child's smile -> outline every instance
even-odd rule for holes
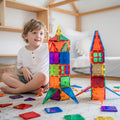
[[[29,44],[28,46],[31,50],[31,48],[34,49],[35,49],[40,46],[40,45],[43,41],[44,37],[44,30],[42,29],[38,30],[34,30],[31,32],[27,32],[29,33],[25,36],[26,38],[27,40],[28,38],[28,42]]]

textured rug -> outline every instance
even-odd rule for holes
[[[77,97],[77,99],[79,102],[79,104],[75,103],[72,99],[63,101],[48,100],[45,104],[42,104],[43,101],[45,97],[46,93],[43,94],[43,96],[35,97],[35,95],[33,94],[20,94],[24,97],[23,98],[15,99],[8,98],[14,94],[5,94],[5,96],[4,97],[0,97],[0,104],[12,103],[12,105],[2,108],[0,106],[0,120],[21,120],[24,118],[19,117],[19,113],[20,114],[33,111],[41,115],[40,117],[34,118],[32,119],[37,120],[65,120],[64,115],[77,114],[79,114],[87,120],[95,120],[97,116],[107,116],[114,117],[115,120],[120,120],[120,96],[117,95],[107,90],[106,91],[106,100],[104,100],[103,105],[106,106],[116,106],[118,111],[119,112],[102,112],[100,108],[101,108],[101,104],[100,101],[92,101],[91,98],[91,91],[89,90],[86,92],[85,92]],[[74,87],[74,93],[76,94],[87,87],[90,86],[90,79],[82,78],[71,78],[71,85],[77,85],[81,87],[81,88]],[[113,88],[116,86],[120,86],[120,81],[118,81],[106,80],[106,86],[112,89],[118,90],[118,88]],[[62,112],[49,114],[45,112],[44,108],[48,108],[51,107],[58,107],[62,109],[64,111]],[[29,108],[24,110],[18,109],[12,107],[22,103],[29,104],[30,104],[33,106]],[[24,100],[29,97],[31,97],[37,100],[34,101],[24,101]],[[1,87],[4,84],[0,84]],[[116,92],[119,94],[120,94],[120,92]]]

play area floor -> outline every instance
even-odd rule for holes
[[[65,120],[64,116],[67,115],[79,114],[86,120],[96,120],[96,117],[99,116],[107,116],[112,117],[116,120],[120,120],[120,96],[117,95],[110,91],[106,90],[106,100],[104,100],[103,105],[104,106],[116,106],[118,112],[102,112],[101,109],[101,105],[100,101],[92,101],[91,98],[91,91],[89,90],[78,96],[77,95],[77,99],[79,102],[78,104],[73,101],[72,99],[63,101],[57,101],[49,99],[45,104],[42,104],[43,101],[45,97],[46,93],[43,94],[43,96],[35,97],[35,95],[33,94],[20,94],[24,97],[22,98],[16,99],[12,99],[8,96],[13,96],[13,94],[5,94],[5,96],[4,97],[0,97],[0,104],[5,104],[12,103],[12,105],[5,107],[4,108],[0,107],[0,120],[24,120],[18,115],[24,113],[33,111],[41,115],[39,116],[41,117],[31,118],[34,120]],[[81,88],[79,88],[76,86],[72,87],[72,90],[73,88],[75,94],[76,94],[86,88],[86,87],[90,86],[90,79],[88,78],[71,78],[71,85],[77,85]],[[119,90],[120,82],[120,81],[110,80],[106,80],[106,86],[113,90],[117,90],[117,93],[120,94],[120,88]],[[62,111],[62,112],[47,114],[49,113],[45,112],[44,108],[49,108],[51,107],[58,107],[63,110]],[[33,105],[25,110],[13,108],[15,106],[21,104],[21,103],[28,104]],[[29,97],[31,97],[35,99],[34,101],[23,101]],[[69,120],[74,120],[72,119],[66,119]],[[114,119],[111,119],[108,120],[113,120]],[[3,85],[2,83],[0,86]]]

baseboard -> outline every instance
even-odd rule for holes
[[[90,75],[83,75],[71,74],[70,77],[72,78],[76,77],[77,78],[90,78]],[[106,77],[106,80],[119,80],[120,82],[120,78],[116,77]]]

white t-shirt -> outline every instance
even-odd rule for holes
[[[26,67],[30,70],[34,77],[38,72],[44,72],[44,73],[49,75],[49,56],[48,45],[47,43],[43,43],[40,47],[32,51],[32,50],[25,49],[27,48],[25,46],[20,49],[18,53],[17,62],[17,69],[21,68],[22,67]]]

